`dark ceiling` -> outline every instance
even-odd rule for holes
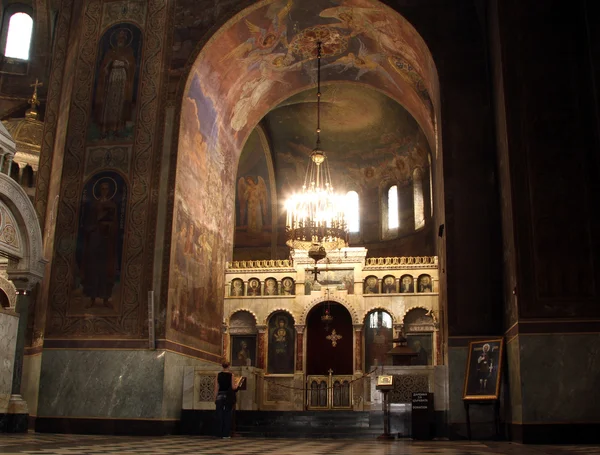
[[[385,95],[361,84],[351,83],[337,83],[322,87],[321,118],[321,147],[327,154],[334,184],[341,190],[359,190],[378,186],[383,181],[408,182],[415,167],[427,168],[429,147],[421,129],[413,117],[399,104]],[[272,146],[275,165],[276,178],[280,193],[284,195],[297,189],[303,180],[308,158],[315,146],[317,117],[316,116],[316,88],[296,94],[280,104],[266,115],[263,122]]]

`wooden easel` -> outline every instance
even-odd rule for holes
[[[500,402],[497,398],[493,400],[464,400],[464,405],[466,413],[467,425],[467,435],[469,440],[473,439],[472,438],[470,416],[470,405],[484,405],[488,406],[493,405],[494,407],[494,420],[496,437],[499,439],[500,437]]]

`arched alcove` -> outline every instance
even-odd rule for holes
[[[0,243],[0,255],[9,258],[7,273],[9,280],[25,283],[29,289],[36,283],[40,281],[44,273],[44,266],[46,261],[42,258],[42,235],[35,210],[28,196],[20,185],[6,174],[0,174],[0,210],[3,214],[0,226],[2,233],[2,239]]]
[[[328,87],[336,84],[357,85],[382,94],[402,106],[422,131],[423,139],[437,156],[439,97],[437,74],[432,57],[425,43],[411,24],[396,12],[378,1],[368,1],[369,7],[333,7],[326,1],[311,2],[300,7],[290,2],[269,0],[256,3],[238,14],[221,27],[201,49],[189,73],[182,95],[174,194],[169,287],[193,296],[190,305],[203,311],[202,307],[222,300],[225,287],[223,274],[226,260],[231,260],[235,215],[236,171],[242,149],[253,129],[273,108],[315,86],[316,40],[323,42],[323,79]],[[184,241],[178,234],[183,219],[194,224],[194,230],[202,233],[201,242],[208,246],[193,251],[191,261],[198,266],[195,282],[210,298],[203,298],[191,289],[183,278],[192,272],[176,267],[178,244]],[[174,327],[167,327],[168,337],[184,343],[203,346],[204,350],[218,354],[221,348],[215,337],[184,333]],[[219,309],[210,307],[202,323],[206,334],[220,325]],[[348,71],[340,71],[340,64],[349,61]],[[169,312],[177,304],[170,297]],[[252,30],[262,30],[259,38]],[[398,170],[407,163],[397,162]]]

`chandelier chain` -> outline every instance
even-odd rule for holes
[[[319,149],[320,147],[320,134],[321,130],[320,125],[320,107],[321,93],[320,89],[321,69],[321,48],[322,44],[319,40],[317,43],[317,67],[318,65],[317,72],[317,130],[316,128],[317,137],[316,148]]]

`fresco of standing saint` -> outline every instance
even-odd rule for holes
[[[103,36],[100,42],[99,57],[94,95],[92,123],[88,138],[93,141],[108,141],[128,139],[133,139],[134,112],[138,80],[138,62],[141,46],[141,31],[131,24],[118,24],[107,31]]]

